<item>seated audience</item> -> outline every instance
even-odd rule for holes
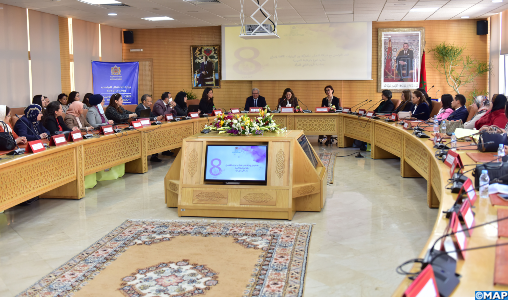
[[[213,89],[209,87],[207,87],[203,92],[202,97],[199,103],[199,111],[202,113],[207,114],[211,114],[215,108],[214,103],[213,93]]]
[[[435,118],[439,121],[446,119],[454,112],[454,109],[452,108],[453,96],[449,94],[443,94],[441,97],[442,107],[439,111]]]
[[[68,104],[68,98],[66,94],[64,93],[60,93],[62,94],[58,95],[58,103],[59,101],[62,106],[62,110],[64,114],[67,110],[69,105]]]
[[[51,135],[55,135],[59,134],[59,132],[80,130],[76,127],[72,128],[67,127],[62,117],[63,111],[61,103],[57,101],[52,101],[47,107],[42,118],[43,125],[48,129]]]
[[[94,95],[91,93],[86,93],[83,99],[83,104],[86,105],[86,108],[87,110],[90,106],[91,108],[91,106],[89,102],[89,98]]]
[[[286,88],[283,93],[281,98],[278,99],[278,104],[277,106],[280,111],[281,107],[292,107],[294,108],[298,106],[298,100],[294,94],[294,93],[290,88]]]
[[[426,90],[423,88],[418,88],[417,90],[421,92],[423,95],[425,99],[424,99],[427,103],[428,104],[431,111],[432,111],[433,106],[433,102],[431,98],[428,94]]]
[[[178,92],[175,98],[175,104],[176,104],[174,108],[176,110],[177,114],[177,116],[187,116],[188,114],[187,99],[187,95],[185,92],[181,91],[179,92]]]
[[[155,116],[163,116],[167,114],[171,114],[175,116],[176,112],[173,107],[176,105],[172,100],[171,93],[167,92],[166,92],[161,95],[161,99],[157,100],[153,107],[153,112]]]
[[[70,106],[74,101],[80,102],[80,96],[79,92],[75,91],[72,91],[69,95],[68,102],[68,106]],[[88,107],[83,102],[82,107],[83,105],[83,109],[88,109]]]
[[[508,120],[505,114],[505,109],[507,101],[507,97],[501,94],[496,96],[493,101],[491,106],[492,108],[475,123],[475,129],[486,130],[493,126],[504,129],[508,122]]]
[[[87,118],[88,123],[95,128],[102,126],[111,125],[115,124],[113,120],[108,120],[104,113],[103,106],[105,102],[103,96],[99,94],[96,94],[89,97],[90,108],[88,109]]]
[[[417,119],[420,120],[425,120],[429,119],[430,115],[430,108],[422,93],[418,90],[414,90],[416,91],[413,91],[412,100],[413,105],[414,103],[414,108],[412,113],[412,117]]]
[[[139,117],[140,115],[142,110],[149,109],[150,109],[150,118],[155,118],[159,121],[160,121],[164,118],[163,117],[162,115],[157,116],[154,112],[151,111],[152,99],[151,95],[145,94],[141,97],[141,103],[136,107],[135,112]]]
[[[475,129],[475,124],[490,108],[491,110],[492,103],[489,99],[483,96],[478,96],[473,105],[476,105],[478,108],[478,110],[471,120],[464,123],[464,128],[467,129]],[[494,99],[498,95],[496,94],[491,98]]]
[[[105,114],[109,120],[113,120],[115,124],[127,123],[129,119],[137,117],[138,115],[123,108],[123,100],[121,94],[116,93],[111,96],[110,101]]]
[[[341,108],[340,99],[334,96],[334,90],[332,86],[330,85],[329,85],[324,88],[324,89],[326,96],[326,97],[322,99],[321,107],[331,107],[332,105],[335,106],[336,109],[340,109]]]
[[[245,107],[245,111],[249,111],[251,107],[263,107],[263,109],[266,105],[266,101],[264,97],[259,95],[261,94],[260,93],[259,89],[255,88],[253,89],[252,90],[252,96],[248,97],[246,100]]]
[[[402,111],[409,112],[413,110],[413,106],[414,106],[411,101],[411,91],[406,89],[407,90],[403,90],[401,94],[401,102],[397,108],[393,111],[393,113],[397,113]]]
[[[376,113],[392,113],[395,108],[393,103],[391,100],[392,96],[392,92],[389,90],[383,90],[382,93],[382,100],[383,100],[379,105],[374,111]]]
[[[453,121],[457,121],[462,120],[463,123],[465,123],[469,114],[466,107],[465,108],[466,100],[465,96],[461,95],[462,94],[457,94],[451,104],[454,111],[448,116],[447,120]]]
[[[32,102],[33,104],[37,104],[41,106],[43,110],[46,108],[49,103],[49,101],[48,97],[40,95],[36,95],[35,97],[34,95]]]
[[[17,120],[14,129],[18,136],[25,136],[28,141],[33,141],[48,138],[51,132],[43,126],[40,121],[43,115],[42,112],[42,107],[36,104],[32,104],[25,108],[24,112],[24,116]]]
[[[81,102],[75,101],[69,105],[64,121],[67,127],[72,128],[76,127],[80,129],[79,130],[87,132],[93,130],[93,126],[90,125],[83,114],[83,106]]]
[[[27,143],[27,138],[24,136],[18,136],[12,129],[10,125],[11,118],[10,109],[9,107],[4,105],[0,105],[0,132],[7,132],[11,133],[12,136],[17,144],[23,144]]]

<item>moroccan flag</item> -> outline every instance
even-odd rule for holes
[[[420,83],[419,88],[424,88],[426,92],[427,90],[426,74],[425,61],[425,51],[423,51],[422,60],[421,59],[420,77]]]
[[[391,39],[389,39],[388,43],[388,47],[387,49],[385,67],[384,71],[385,73],[385,77],[388,76],[393,76],[392,73],[393,73],[392,66],[392,46]]]

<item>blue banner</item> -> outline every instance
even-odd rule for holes
[[[101,94],[104,98],[106,106],[107,104],[108,106],[110,98],[113,94],[118,93],[122,95],[123,105],[138,104],[138,84],[139,62],[106,62],[92,61],[93,91],[94,94]]]

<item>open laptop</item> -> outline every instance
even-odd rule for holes
[[[138,118],[149,118],[150,116],[151,109],[150,108],[146,109],[140,110],[140,116],[139,114]]]

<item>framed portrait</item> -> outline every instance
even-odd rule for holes
[[[221,63],[220,58],[221,53],[220,50],[220,46],[191,46],[191,59],[192,81],[193,88],[204,88],[209,87],[216,88],[220,88],[221,79],[220,72]]]
[[[387,89],[393,92],[398,92],[407,89],[413,90],[418,88],[420,83],[420,72],[421,60],[425,43],[425,28],[378,28],[378,92]]]

